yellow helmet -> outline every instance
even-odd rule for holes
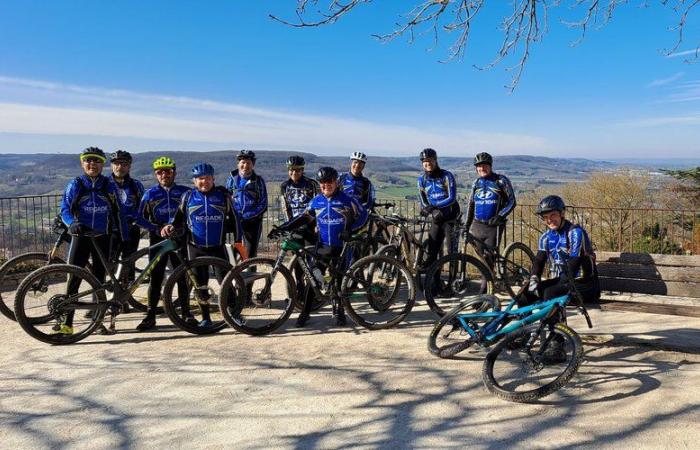
[[[177,168],[174,160],[168,157],[163,156],[158,158],[154,160],[152,165],[154,170],[169,168],[173,169]]]

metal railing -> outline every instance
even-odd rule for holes
[[[665,209],[602,208],[573,206],[567,209],[567,217],[586,228],[598,251],[609,251],[653,253],[700,254],[700,211],[684,211]],[[43,195],[39,196],[6,197],[0,199],[0,261],[28,251],[48,251],[54,240],[51,230],[52,219],[59,213],[61,195]],[[535,250],[545,226],[534,213],[536,205],[518,205],[509,217],[504,242],[522,241]],[[266,235],[273,225],[283,222],[284,214],[278,197],[270,196],[269,208],[264,219],[260,252],[272,251],[274,243],[267,242]],[[417,217],[420,210],[418,203],[412,200],[391,200],[396,206],[391,210],[407,217]],[[383,213],[385,208],[378,208],[378,212]]]

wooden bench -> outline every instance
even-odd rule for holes
[[[700,317],[700,255],[693,256],[608,252],[597,252],[597,263],[602,288],[601,310],[630,311]]]

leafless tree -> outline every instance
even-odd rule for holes
[[[534,43],[541,41],[547,29],[549,11],[558,8],[568,8],[573,11],[583,11],[577,20],[557,19],[566,26],[580,30],[580,37],[572,45],[579,43],[591,27],[607,25],[618,7],[629,4],[630,0],[512,0],[513,11],[502,22],[503,39],[495,58],[489,63],[479,69],[492,68],[508,57],[514,57],[517,62],[505,69],[513,74],[508,88],[512,90],[519,82]],[[462,59],[467,49],[471,29],[480,13],[486,6],[487,0],[415,0],[407,3],[412,7],[399,21],[390,33],[373,35],[381,41],[389,41],[405,35],[411,43],[417,36],[427,33],[432,34],[436,45],[441,34],[457,34],[450,46],[445,61]],[[296,0],[296,20],[283,19],[275,15],[269,15],[273,19],[294,27],[315,27],[334,23],[362,5],[372,3],[372,0]],[[660,4],[677,12],[678,20],[670,29],[678,34],[673,46],[665,51],[666,55],[675,53],[684,39],[684,31],[690,12],[699,4],[700,0],[655,0]],[[648,7],[651,0],[639,0],[639,6]],[[694,50],[694,60],[700,55],[700,44]]]

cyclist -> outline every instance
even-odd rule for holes
[[[426,268],[435,261],[446,235],[448,239],[448,248],[452,248],[456,243],[452,241],[453,228],[455,225],[454,220],[460,215],[460,208],[457,201],[455,180],[452,173],[439,167],[435,149],[427,148],[420,152],[420,158],[424,171],[418,178],[418,188],[421,207],[420,215],[424,217],[431,217],[432,221],[428,239],[427,257],[424,266]]]
[[[507,177],[492,171],[493,159],[489,153],[483,152],[477,154],[474,159],[474,164],[478,177],[473,183],[467,205],[466,228],[474,236],[492,247],[496,247],[499,243],[505,228],[507,217],[516,206],[516,200],[511,183]],[[494,256],[477,243],[477,250],[492,269],[494,264]]]
[[[569,291],[565,274],[560,272],[556,264],[562,262],[566,264],[570,272],[576,277],[575,284],[577,289],[585,300],[590,301],[598,300],[600,293],[595,264],[595,254],[588,234],[580,225],[574,224],[565,218],[565,204],[561,196],[551,195],[542,199],[537,206],[536,213],[542,218],[548,229],[541,237],[539,241],[538,251],[533,264],[525,301],[520,303],[529,304],[539,298],[548,300],[565,294]],[[548,280],[540,281],[547,260],[549,260],[553,278]]]
[[[140,239],[140,230],[136,222],[139,204],[144,193],[144,187],[142,183],[130,176],[130,169],[133,161],[132,156],[128,151],[118,150],[110,155],[111,169],[112,170],[111,181],[115,184],[118,195],[117,197],[120,203],[120,209],[128,226],[127,233],[127,239],[116,251],[115,257],[118,259],[128,257],[137,251]],[[128,274],[129,280],[133,280],[135,276],[133,272]]]
[[[153,246],[164,239],[161,235],[162,228],[172,220],[183,196],[190,189],[175,183],[176,175],[176,164],[174,160],[166,156],[162,156],[153,161],[152,165],[157,184],[145,192],[139,206],[137,217],[137,224],[149,232],[149,246]],[[150,281],[148,293],[148,310],[145,318],[137,327],[137,331],[146,331],[156,328],[156,314],[166,267],[169,261],[173,269],[181,264],[181,256],[173,252],[160,260],[153,268],[150,275]],[[178,293],[180,301],[186,298],[187,292],[187,285],[183,282],[178,285]],[[149,261],[155,257],[156,251],[150,251]]]
[[[113,232],[117,235],[116,241],[125,241],[127,237],[126,232],[127,227],[117,199],[118,194],[115,185],[106,177],[101,174],[106,160],[105,152],[96,147],[88,147],[79,155],[84,174],[71,181],[65,189],[61,204],[61,218],[71,234],[71,241],[68,251],[67,263],[84,268],[91,257],[92,263],[92,272],[102,284],[105,280],[105,269],[92,243],[85,235],[94,236],[94,243],[107,258],[110,254],[110,243]],[[73,333],[73,325],[74,311],[70,311],[57,333],[69,335]],[[78,293],[80,279],[76,277],[68,283],[67,295]],[[106,328],[102,327],[101,331],[106,333]]]
[[[213,256],[229,261],[225,247],[225,237],[226,233],[232,232],[236,243],[241,239],[239,219],[226,189],[215,185],[214,170],[209,163],[196,163],[191,172],[194,188],[184,193],[182,197],[178,208],[170,223],[162,228],[161,233],[162,238],[171,236],[176,228],[182,228],[186,223],[188,231],[188,243],[187,248],[189,259],[193,259],[201,256]],[[210,327],[212,323],[208,305],[202,305],[202,319],[199,323],[199,327]],[[203,266],[197,274],[199,285],[206,285],[208,280],[208,270]],[[217,280],[221,281],[225,274],[216,273]]]
[[[255,151],[247,150],[241,150],[237,156],[238,169],[231,172],[226,184],[226,189],[232,194],[234,207],[240,218],[240,223],[248,256],[252,257],[256,256],[260,237],[262,232],[263,217],[268,205],[266,186],[264,179],[255,173],[254,168],[256,161]]]
[[[368,215],[366,209],[355,199],[349,196],[339,189],[338,173],[333,167],[321,167],[317,173],[321,193],[313,198],[304,213],[299,215],[280,226],[272,229],[267,237],[275,238],[280,231],[291,230],[309,226],[315,224],[318,232],[316,253],[327,263],[339,264],[343,267],[347,267],[352,259],[351,255],[344,261],[332,261],[339,257],[342,251],[344,242],[350,237],[351,233],[360,229],[366,225]],[[304,308],[297,321],[297,327],[303,327],[308,320],[312,304],[312,298],[311,289],[307,289],[304,301]],[[337,307],[336,324],[340,326],[345,325],[346,321],[342,304]],[[323,264],[319,264],[320,268],[324,269]]]
[[[280,185],[282,202],[286,219],[289,220],[303,213],[311,200],[320,193],[319,183],[304,175],[305,161],[303,156],[290,156],[287,160],[287,165],[289,178]]]
[[[348,195],[357,199],[363,206],[366,210],[371,210],[374,205],[375,199],[375,191],[371,182],[367,177],[363,176],[363,171],[366,164],[367,158],[366,154],[357,151],[352,153],[350,157],[351,163],[350,172],[344,173],[340,176],[339,180],[340,188]]]

